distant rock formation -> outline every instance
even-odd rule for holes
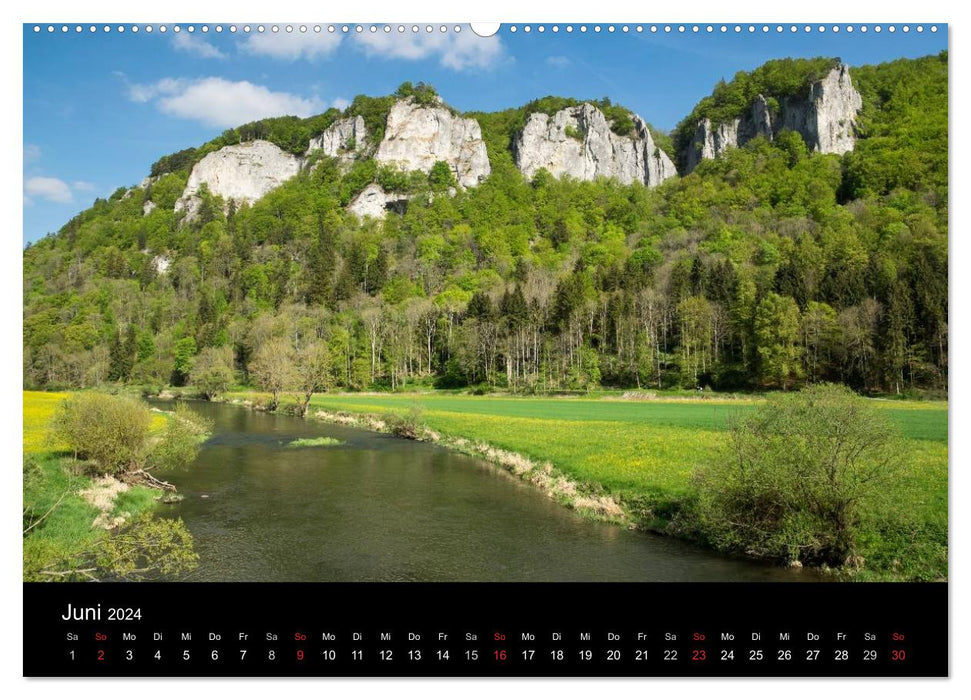
[[[810,148],[819,152],[841,154],[853,150],[855,143],[855,123],[857,114],[862,107],[862,98],[858,91],[853,87],[848,66],[842,63],[829,73],[824,79],[813,84],[809,98],[804,100],[790,99],[783,104],[782,116],[783,120],[782,127],[802,133]]]
[[[636,182],[652,187],[677,174],[673,162],[655,143],[646,124],[640,117],[633,115],[634,129],[632,134],[621,136],[612,132],[603,111],[588,103],[559,110],[552,116],[539,112],[529,115],[524,127],[514,140],[513,147],[516,164],[526,177],[531,178],[542,168],[557,177],[566,175],[582,180],[592,180],[598,177],[613,178],[625,184]]]
[[[366,153],[369,147],[365,123],[363,117],[357,116],[340,119],[335,122],[317,137],[311,139],[307,153],[308,156],[315,151],[321,151],[324,155],[341,159],[347,161],[354,159],[360,153]]]
[[[157,274],[162,275],[166,274],[171,264],[171,258],[166,255],[157,255],[152,258],[151,263]]]
[[[389,210],[401,211],[407,206],[408,196],[394,193],[386,193],[381,186],[375,183],[369,185],[348,204],[347,210],[361,218],[369,217],[377,219],[383,219]]]
[[[633,130],[624,136],[614,133],[605,114],[593,104],[585,103],[560,110],[551,116],[538,112],[529,115],[522,130],[514,136],[512,148],[516,166],[530,179],[542,168],[557,177],[568,176],[584,181],[606,176],[625,184],[639,182],[651,188],[678,174],[670,156],[657,146],[645,121],[632,114]],[[429,173],[439,160],[448,164],[460,188],[475,187],[492,172],[478,121],[456,114],[438,98],[434,104],[419,104],[413,97],[395,101],[388,114],[383,136],[378,143],[360,115],[341,118],[310,140],[306,156],[321,153],[348,163],[359,158],[372,158],[379,163],[396,165],[404,170]],[[807,94],[782,98],[778,105],[760,94],[744,114],[726,123],[714,124],[708,119],[699,120],[693,139],[680,157],[688,173],[702,160],[715,157],[760,135],[772,140],[783,128],[799,132],[813,151],[841,154],[854,148],[854,124],[863,100],[853,87],[847,66],[841,64],[810,87]],[[187,184],[174,209],[191,222],[198,214],[202,186],[227,201],[251,204],[299,173],[306,161],[263,139],[227,146],[204,157],[192,168]],[[356,215],[382,218],[388,210],[403,210],[406,196],[387,192],[372,183],[347,206]],[[146,201],[143,213],[149,215],[154,204]],[[148,177],[139,187],[148,188],[155,181]]]
[[[464,188],[477,186],[491,173],[486,146],[482,139],[480,126],[476,120],[455,115],[440,101],[438,105],[420,105],[410,98],[397,101],[389,112],[384,137],[378,146],[374,158],[381,163],[395,163],[405,170],[419,170],[428,174],[437,161],[444,161],[449,165],[459,185]]]
[[[772,114],[765,96],[758,94],[747,113],[727,123],[713,124],[707,117],[699,121],[693,138],[687,148],[681,155],[686,173],[690,173],[702,160],[715,158],[728,148],[741,146],[757,136],[763,136],[771,140],[783,130],[790,130],[800,133],[810,150],[822,153],[842,154],[854,149],[856,117],[862,106],[862,98],[852,84],[848,66],[841,64],[832,69],[824,78],[812,84],[807,95],[783,97],[779,102],[779,114]]]
[[[421,106],[410,99],[396,101],[389,113],[383,138],[374,150],[362,116],[339,119],[310,141],[307,156],[319,152],[348,162],[359,157],[372,157],[380,163],[393,164],[405,170],[417,170],[428,173],[439,160],[449,165],[460,187],[472,187],[483,181],[491,172],[486,149],[478,122],[455,115],[443,103]],[[306,160],[289,154],[268,141],[257,140],[225,147],[207,155],[193,167],[186,187],[174,210],[186,212],[186,222],[197,216],[201,200],[198,192],[204,183],[211,193],[239,203],[252,203],[296,175]],[[405,196],[387,192],[372,183],[347,208],[359,216],[382,218],[389,209],[398,210],[404,208]]]
[[[298,173],[302,165],[302,159],[286,152],[268,141],[256,140],[229,146],[207,155],[193,167],[183,194],[175,205],[175,212],[185,211],[187,221],[197,216],[201,200],[197,193],[204,183],[211,193],[236,202],[251,204]]]

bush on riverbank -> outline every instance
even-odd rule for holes
[[[93,393],[80,393],[65,399],[55,414],[53,422],[54,436],[65,443],[77,458],[94,460],[103,473],[113,474],[137,469],[145,459],[151,416],[148,406],[141,401],[130,396]]]
[[[847,389],[836,385],[819,385],[794,394],[774,395],[754,413],[734,421],[716,460],[696,472],[697,496],[687,514],[687,520],[710,542],[720,549],[743,552],[756,557],[809,564],[857,568],[863,564],[858,552],[860,532],[871,529],[880,501],[893,498],[895,481],[905,461],[902,442],[885,417]]]
[[[198,454],[201,444],[212,429],[211,422],[194,412],[184,403],[179,402],[175,407],[172,418],[168,421],[157,443],[151,448],[148,461],[151,466],[163,469],[171,469],[183,467],[192,463]]]
[[[424,429],[423,414],[423,410],[421,406],[417,404],[413,404],[404,414],[394,413],[390,413],[385,416],[383,420],[389,431],[394,435],[401,438],[416,440],[419,439]]]
[[[150,436],[152,415],[147,403],[130,396],[86,392],[73,395],[64,400],[54,414],[52,425],[54,438],[65,444],[76,458],[93,461],[93,470],[101,474],[124,475],[151,468],[172,468],[189,464],[194,460],[200,443],[211,428],[209,423],[182,403],[178,404],[159,435],[155,437]]]

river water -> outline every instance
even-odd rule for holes
[[[165,475],[185,498],[180,504],[163,507],[164,514],[182,518],[193,535],[200,562],[189,580],[227,581],[810,581],[814,575],[722,556],[680,541],[587,520],[490,464],[434,445],[409,441],[367,431],[218,404],[194,403],[192,408],[213,420],[214,430],[192,467]],[[286,445],[297,438],[333,437],[344,442],[341,446],[294,448]],[[163,409],[171,404],[153,402]]]

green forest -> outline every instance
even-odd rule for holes
[[[24,251],[24,385],[35,388],[81,388],[119,382],[158,387],[192,385],[208,396],[241,384],[276,392],[342,390],[469,387],[535,393],[604,387],[757,391],[833,381],[870,394],[943,395],[948,377],[948,56],[944,54],[850,69],[863,101],[855,150],[843,156],[811,153],[798,133],[782,133],[772,142],[759,138],[654,189],[607,180],[581,182],[541,172],[529,181],[515,168],[509,143],[529,112],[559,109],[575,100],[547,97],[518,109],[476,114],[489,150],[492,173],[482,185],[445,196],[453,181],[447,167],[405,174],[361,158],[350,169],[324,157],[252,206],[235,208],[206,193],[198,218],[187,223],[173,210],[195,161],[226,144],[264,137],[295,154],[342,113],[263,120],[228,131],[209,143],[159,159],[148,188],[120,188]],[[656,134],[660,148],[677,146],[691,118],[726,116],[760,90],[777,99],[801,87],[832,59],[778,61],[719,85],[672,134]],[[406,207],[381,221],[360,221],[343,207],[372,181],[413,196]],[[357,97],[344,115],[363,115],[371,133],[381,135],[388,110],[396,98],[437,99],[430,85],[408,83],[389,97]],[[629,111],[600,99],[617,134],[631,128]],[[142,215],[149,197],[158,207]]]

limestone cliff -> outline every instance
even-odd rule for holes
[[[373,183],[369,185],[348,204],[347,210],[362,219],[368,217],[379,219],[383,219],[389,210],[402,211],[406,207],[408,199],[406,195],[385,192],[379,184]]]
[[[855,141],[854,127],[857,114],[862,106],[862,99],[858,91],[853,87],[848,66],[841,64],[835,68],[822,80],[814,83],[807,99],[790,98],[783,103],[782,118],[782,127],[802,133],[810,149],[825,153],[845,153],[854,149]]]
[[[699,121],[693,138],[681,156],[686,173],[690,172],[703,160],[717,157],[728,148],[742,146],[757,135],[771,139],[784,129],[798,132],[812,151],[841,154],[852,150],[855,144],[854,129],[857,115],[862,105],[861,97],[852,84],[848,66],[839,63],[822,79],[813,83],[805,94],[786,96],[779,100],[778,114],[773,114],[765,96],[758,94],[746,113],[726,123],[713,124],[707,117]]]
[[[188,219],[195,218],[201,202],[198,192],[204,183],[210,192],[229,201],[251,204],[298,173],[303,161],[298,157],[288,153],[267,141],[256,140],[229,146],[207,155],[193,167],[183,194],[175,205],[175,212],[185,211]]]
[[[464,118],[454,114],[443,104],[431,105],[420,105],[411,98],[395,102],[388,115],[384,136],[373,157],[379,162],[396,164],[404,170],[419,170],[428,174],[437,161],[447,162],[461,187],[471,187],[477,185],[491,173],[485,144],[482,139],[480,126],[476,120]]]
[[[522,130],[514,139],[513,147],[516,164],[526,177],[531,178],[542,168],[557,177],[566,175],[582,180],[590,180],[600,177],[613,178],[625,184],[639,182],[648,186],[655,186],[677,174],[671,158],[657,147],[646,125],[640,117],[633,115],[634,129],[631,134],[621,136],[613,132],[607,119],[601,110],[589,103],[562,109],[551,116],[538,112],[530,114]]]
[[[461,188],[475,186],[488,177],[490,170],[486,149],[478,122],[457,116],[440,102],[433,105],[420,105],[408,99],[397,101],[389,111],[384,137],[375,149],[361,116],[346,117],[338,120],[310,141],[307,156],[319,152],[345,161],[372,156],[379,162],[396,165],[405,170],[418,170],[428,173],[438,160],[447,162]],[[191,220],[197,215],[201,200],[199,192],[204,183],[213,194],[238,203],[252,203],[296,175],[304,165],[305,159],[289,154],[268,141],[256,140],[226,147],[207,155],[193,167],[186,187],[174,210],[186,212],[186,220]],[[404,196],[386,192],[372,184],[349,205],[349,210],[360,216],[383,217],[388,209],[401,208]]]
[[[310,140],[307,156],[316,151],[320,151],[325,155],[338,158],[347,161],[352,160],[360,154],[366,153],[370,146],[363,117],[357,116],[339,119],[318,136]]]

